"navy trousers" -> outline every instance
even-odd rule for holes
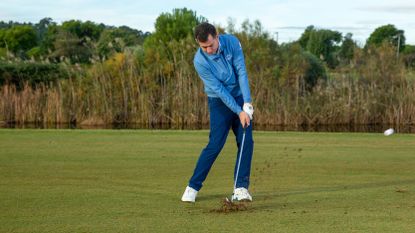
[[[238,158],[241,149],[243,134],[243,129],[239,119],[239,116],[233,112],[224,104],[220,98],[208,97],[208,103],[210,115],[210,128],[209,141],[206,147],[202,151],[197,162],[194,172],[189,182],[189,186],[196,190],[200,190],[204,181],[206,178],[214,162],[221,151],[226,141],[230,128],[232,130],[235,136],[238,149],[235,157]],[[249,188],[249,182],[253,149],[252,124],[252,120],[250,126],[245,129],[246,132],[244,146],[242,156],[236,187],[242,187]],[[241,96],[236,98],[238,105],[243,106],[243,98]],[[234,171],[234,179],[235,179],[238,162],[238,159],[236,159]]]

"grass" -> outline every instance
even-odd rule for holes
[[[0,129],[0,232],[413,232],[415,228],[415,135],[401,133],[386,137],[381,134],[341,133],[254,132],[255,148],[250,189],[255,199],[247,211],[224,214],[210,211],[220,207],[221,200],[232,193],[232,167],[236,156],[233,134],[228,138],[228,142],[214,165],[195,204],[180,203],[180,198],[194,167],[197,158],[208,137],[208,131],[94,130],[20,130]]]

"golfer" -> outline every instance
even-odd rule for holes
[[[194,33],[195,38],[200,47],[197,51],[194,58],[194,65],[197,72],[204,84],[204,90],[208,97],[208,103],[210,115],[210,128],[209,141],[207,145],[202,151],[198,160],[192,176],[189,181],[181,200],[185,202],[195,202],[196,196],[207,176],[215,160],[225,144],[230,128],[231,128],[236,138],[238,148],[236,159],[238,157],[240,150],[242,150],[240,166],[234,193],[232,199],[238,201],[252,201],[252,198],[248,191],[253,150],[252,126],[251,122],[253,113],[253,109],[248,80],[242,48],[240,42],[235,36],[226,34],[218,35],[216,28],[212,25],[205,22],[196,27]],[[238,159],[235,164],[234,179],[236,178]],[[245,127],[245,140],[241,149],[241,147],[244,131]]]

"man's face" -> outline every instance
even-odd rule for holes
[[[201,47],[203,51],[209,54],[214,54],[217,52],[219,45],[218,37],[217,34],[214,38],[213,36],[209,34],[207,41],[203,42],[198,41],[199,46]]]

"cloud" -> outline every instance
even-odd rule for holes
[[[307,28],[303,26],[282,26],[280,27],[275,27],[271,29],[289,30],[304,30]]]
[[[359,20],[355,22],[356,24],[365,25],[375,25],[384,24],[385,22],[385,20],[383,19],[370,19],[366,20]]]
[[[356,10],[368,12],[372,12],[374,13],[378,12],[396,14],[415,14],[415,5],[409,5],[405,6],[405,5],[398,6],[394,5],[395,6],[389,5],[384,5],[382,6],[372,6],[360,7],[356,8]]]
[[[365,30],[369,30],[371,29],[370,27],[358,26],[331,26],[325,25],[327,26],[312,25],[317,29],[328,29],[332,30],[349,31],[347,30],[354,31]],[[280,30],[304,30],[308,27],[300,26],[282,26],[280,27],[274,27],[271,29]]]

